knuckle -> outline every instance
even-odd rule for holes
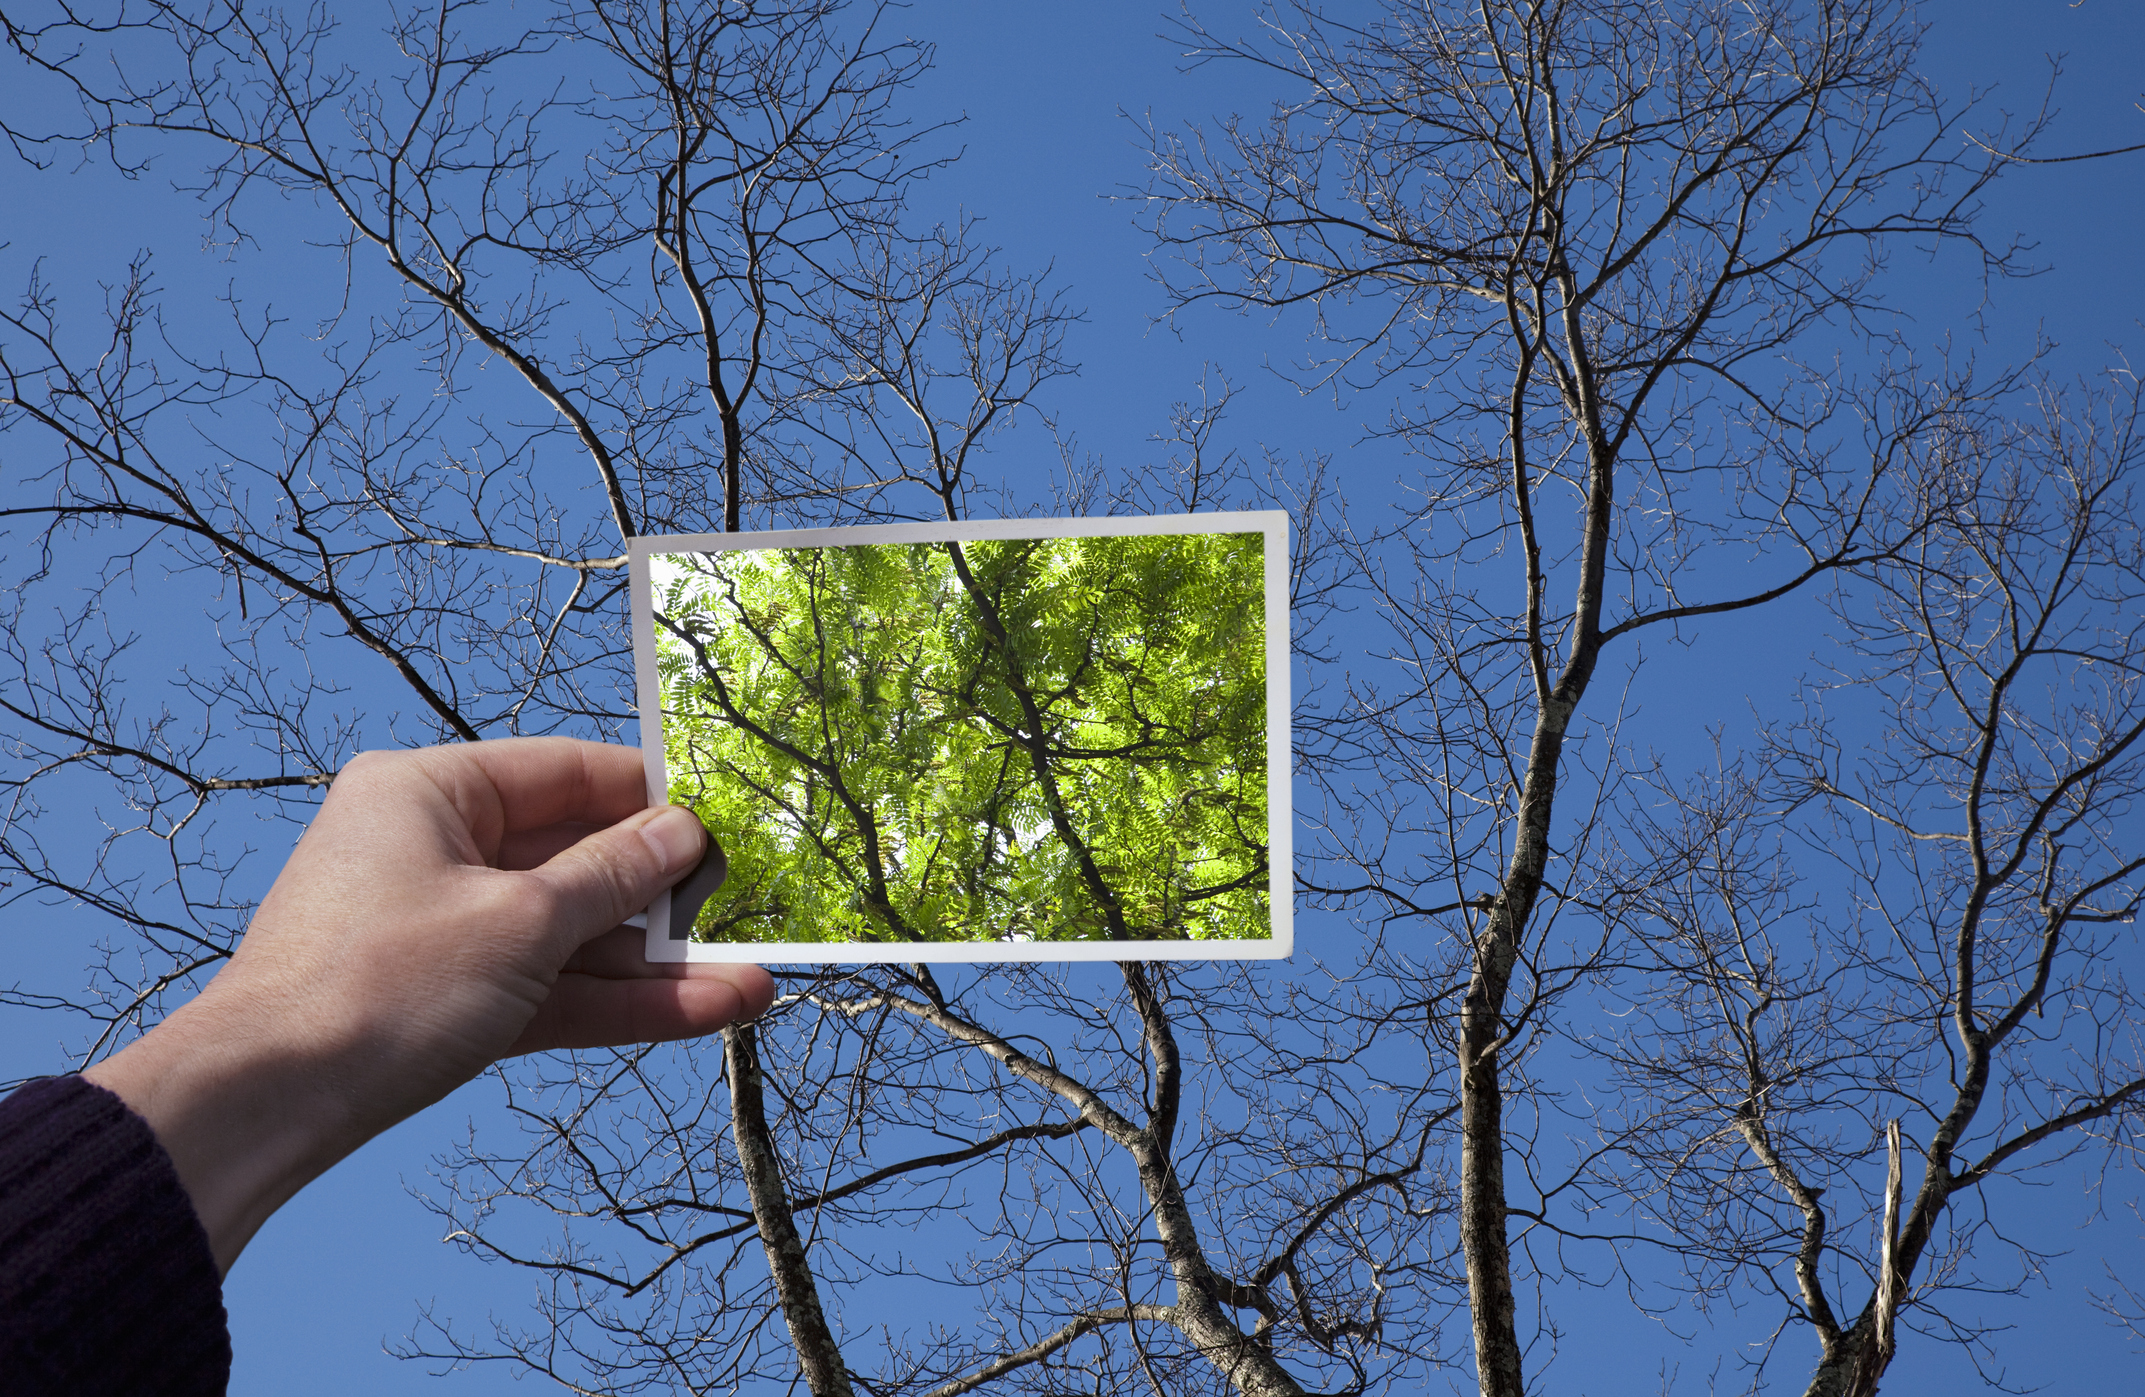
[[[658,871],[655,855],[636,831],[603,842],[599,862],[610,884],[610,889],[620,905],[643,900]]]
[[[614,831],[607,837],[593,837],[585,841],[559,870],[571,885],[571,892],[555,887],[553,892],[569,898],[588,910],[601,910],[610,915],[626,916],[646,901],[652,884],[653,854],[635,831]]]

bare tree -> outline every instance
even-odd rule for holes
[[[1001,1381],[1020,1390],[1318,1391],[1375,1389],[1428,1370],[1453,1271],[1430,1254],[1447,1187],[1426,1155],[1423,1087],[1381,1075],[1343,986],[1310,984],[1279,1001],[1258,977],[1127,965],[1118,996],[1100,978],[1047,967],[939,976],[914,967],[797,978],[763,1034],[768,1106],[796,1234],[811,1257],[846,1381],[857,1391],[961,1393]],[[638,1066],[582,1071],[525,1114],[543,1149],[461,1157],[448,1213],[477,1247],[554,1276],[565,1276],[537,1326],[487,1335],[436,1333],[424,1348],[438,1359],[504,1358],[603,1391],[660,1371],[684,1390],[722,1389],[749,1374],[779,1375],[789,1354],[764,1331],[772,1306],[734,1250],[755,1231],[722,1137],[729,1124],[706,1108],[715,1066],[684,1056],[637,1083]],[[564,1259],[505,1239],[547,1235],[539,1219],[594,1216],[619,1225]],[[880,1317],[920,1311],[931,1319],[906,1331]]]
[[[116,287],[93,337],[40,278],[4,322],[5,428],[38,463],[10,474],[8,671],[9,897],[85,903],[123,931],[92,998],[90,1059],[109,1051],[230,954],[261,887],[245,838],[264,801],[295,821],[361,743],[564,731],[614,737],[631,716],[622,552],[636,533],[1035,508],[982,473],[995,435],[1036,419],[1072,316],[1040,279],[1008,271],[959,224],[918,220],[904,201],[937,158],[891,105],[929,57],[881,8],[826,3],[571,5],[541,21],[452,2],[395,19],[387,58],[345,41],[333,20],[214,0],[8,24],[19,58],[81,100],[82,127],[9,133],[39,159],[82,145],[136,174],[192,158],[214,232],[235,259],[322,242],[342,283],[325,299],[231,300],[222,339],[190,311],[167,319],[147,260]],[[409,1351],[513,1365],[578,1391],[721,1390],[758,1377],[834,1394],[1148,1382],[1168,1390],[1367,1390],[1434,1367],[1446,1279],[1427,1242],[1445,1190],[1424,1143],[1447,1107],[1391,1070],[1410,1027],[1368,1033],[1345,985],[1127,965],[1109,980],[1022,970],[945,984],[920,968],[800,978],[765,1025],[728,1034],[719,1063],[690,1049],[555,1059],[505,1077],[525,1138],[469,1142],[443,1207],[466,1248],[546,1278],[534,1322],[476,1336],[438,1330]],[[178,689],[130,705],[129,629],[169,626],[173,598],[211,622]],[[1202,463],[1212,416],[1184,426],[1191,464],[1147,492],[1189,508],[1236,502],[1245,468]],[[851,1329],[852,1301],[878,1279],[958,1299],[872,1339]],[[101,790],[131,816],[85,846],[50,834]],[[108,559],[85,599],[66,557]],[[897,1241],[918,1226],[938,1234],[919,1257]]]
[[[1842,708],[1878,703],[1884,742],[1850,750],[1821,704],[1736,769],[1681,798],[1650,844],[1665,873],[1646,900],[1645,954],[1628,989],[1644,1027],[1601,1049],[1629,1090],[1595,1186],[1650,1196],[1688,1255],[1722,1284],[1779,1285],[1791,1318],[1814,1329],[1822,1347],[1809,1394],[1870,1393],[1897,1351],[1894,1324],[1947,1338],[1977,1337],[1946,1296],[2010,1285],[1983,1255],[2010,1240],[1983,1194],[1992,1181],[2042,1170],[2084,1150],[2134,1152],[2145,1069],[2135,1033],[2142,1009],[2124,973],[2145,882],[2145,847],[2134,818],[2145,770],[2139,483],[2144,468],[2136,381],[2125,373],[2104,388],[2036,389],[2019,411],[1957,414],[1928,443],[1920,471],[1933,516],[1910,558],[1876,572],[1861,605],[1839,608],[1836,622],[1853,684],[1834,691]],[[2022,1277],[2037,1261],[2030,1241],[2011,1240]]]
[[[1251,42],[1184,20],[1190,61],[1258,64],[1278,83],[1271,119],[1153,136],[1149,207],[1179,320],[1203,306],[1310,313],[1315,347],[1299,385],[1398,404],[1370,433],[1405,445],[1424,465],[1374,519],[1359,479],[1341,538],[1380,623],[1379,658],[1340,675],[1301,755],[1324,791],[1322,858],[1302,884],[1318,902],[1357,908],[1381,934],[1393,995],[1436,1016],[1458,1111],[1456,1174],[1479,1390],[1502,1397],[1526,1391],[1521,1294],[1573,1265],[1567,1244],[1647,1242],[1717,1268],[1692,1285],[1768,1284],[1776,1263],[1810,1276],[1792,1303],[1823,1343],[1813,1391],[1871,1390],[1951,1197],[1987,1175],[1951,1164],[1984,1099],[1989,1062],[2043,995],[2032,960],[1976,960],[2010,894],[2038,908],[2036,955],[2130,913],[2132,864],[2108,843],[2127,806],[2127,696],[2129,583],[2046,577],[2071,547],[2121,557],[2120,508],[2058,503],[2023,481],[2069,469],[2045,451],[1965,480],[1961,423],[1990,420],[2012,384],[1924,374],[1896,337],[1879,300],[1888,247],[1960,243],[2002,275],[2016,263],[1974,238],[1974,202],[2000,157],[1945,136],[1954,114],[1914,71],[1917,31],[1902,7],[1881,3],[1393,3],[1369,13],[1275,5]],[[1808,914],[1791,877],[1740,857],[1731,870],[1684,838],[1684,873],[1631,833],[1657,786],[1619,735],[1642,695],[1641,640],[1692,641],[1705,621],[1776,606],[1799,593],[1832,596],[1863,642],[1844,681],[1912,681],[1972,714],[1892,768],[1897,804],[1864,792],[1863,849],[1896,830],[1931,831],[1925,781],[1962,794],[1967,871],[1921,895],[1953,916],[1957,969],[1922,984],[1957,1015],[1958,1095],[1934,1112],[1928,1171],[1887,1235],[1875,1298],[1855,1321],[1818,1306],[1824,1210],[1765,1126],[1787,1073],[1736,1046],[1758,1030],[1730,1013],[1722,981],[1798,1022],[1777,1051],[1818,1077],[1880,1042],[1826,1007],[1853,957],[1807,956],[1762,989],[1717,916],[1695,950],[1689,906],[1702,868],[1759,928]],[[1633,1111],[1605,1156],[1556,1142],[1559,1108],[1527,1066],[1535,1043],[1589,1041],[1588,998],[1678,965],[1677,1015],[1713,1014],[1702,1049],[1682,1017],[1643,1073],[1617,1049]],[[2053,745],[2038,749],[1997,715],[2033,666],[1989,659],[1995,596],[2015,597],[2017,635],[2035,634],[2035,588],[2065,588],[2062,653],[2097,676],[2073,718],[2036,706]],[[1989,1170],[2043,1138],[2126,1110],[2134,1074],[2120,1049],[2101,1046],[2084,1081],[1997,1109]],[[1707,1099],[1715,1171],[1694,1177],[1648,1112],[1671,1088]],[[1787,1260],[1723,1219],[1785,1198],[1810,1222]],[[1822,893],[1838,927],[1901,874],[1871,851]],[[1747,854],[1759,812],[1712,801],[1695,827]],[[1848,787],[1813,766],[1803,796],[1837,806]],[[1738,1083],[1733,1103],[1692,1077],[1694,1056]],[[1601,1183],[1606,1160],[1642,1157],[1667,1180],[1634,1168]],[[2107,999],[2095,1021],[2110,1033],[2136,1016]],[[2085,452],[2122,460],[2127,427]],[[2081,961],[2108,971],[2105,945],[2085,935]],[[1879,638],[1927,634],[1915,660]],[[1922,866],[1954,845],[1911,844]]]

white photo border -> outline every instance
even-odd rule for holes
[[[962,962],[973,963],[1286,958],[1293,950],[1293,903],[1288,514],[1273,510],[1184,515],[947,521],[734,533],[642,536],[632,540],[628,552],[637,701],[650,802],[667,803],[668,789],[657,662],[650,558],[662,554],[978,540],[1246,533],[1262,533],[1266,652],[1270,940],[975,943],[704,943],[670,937],[670,894],[661,893],[646,911],[646,957],[650,962],[777,963]]]

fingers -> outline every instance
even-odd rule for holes
[[[347,830],[435,849],[449,861],[525,869],[537,866],[571,842],[566,832],[607,827],[649,806],[645,769],[639,749],[561,738],[517,738],[405,751],[369,751],[355,755],[340,771],[314,824],[347,839]]]
[[[640,927],[620,926],[591,939],[576,950],[562,966],[562,973],[578,973],[607,978],[689,978],[718,968],[706,963],[678,962],[651,962],[646,958],[647,932]]]
[[[549,886],[554,903],[550,929],[556,934],[558,964],[585,942],[644,908],[655,893],[674,883],[698,863],[706,847],[706,833],[691,811],[673,805],[634,814],[607,828],[590,833],[531,871]]]
[[[593,939],[567,958],[561,972],[589,974],[613,981],[664,981],[694,981],[757,972],[748,978],[757,986],[763,978],[770,1003],[774,994],[774,977],[757,966],[725,964],[721,961],[653,961],[648,958],[648,933],[638,927],[617,927]]]
[[[510,1049],[508,1055],[558,1049],[606,1047],[698,1037],[764,1012],[775,998],[773,978],[759,965],[702,965],[684,967],[690,978],[611,978],[572,972],[560,975],[549,997]]]
[[[607,827],[648,806],[646,769],[639,749],[558,737],[500,739],[430,750],[429,756],[473,763],[496,792],[505,817],[506,834],[573,822]]]
[[[582,821],[569,821],[538,828],[513,831],[504,835],[500,842],[495,861],[497,867],[508,870],[527,870],[539,867],[604,826]]]

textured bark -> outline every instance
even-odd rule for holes
[[[1855,1391],[1858,1378],[1863,1369],[1865,1351],[1874,1340],[1874,1322],[1870,1311],[1865,1311],[1848,1330],[1825,1336],[1820,1361],[1805,1392],[1805,1397],[1848,1397]],[[1875,1392],[1874,1385],[1868,1391]]]
[[[1520,1397],[1524,1388],[1511,1273],[1502,1143],[1502,1098],[1495,1058],[1469,1063],[1462,1071],[1460,1237],[1467,1270],[1473,1339],[1480,1392],[1486,1397]],[[1486,967],[1477,970],[1470,1000],[1480,991],[1487,1000],[1498,977]],[[1494,1024],[1494,1014],[1474,1015],[1472,1002],[1464,1032],[1469,1045],[1486,1031],[1477,1025],[1484,1020]],[[1486,957],[1500,953],[1507,967],[1512,956],[1508,947],[1496,947]],[[1504,986],[1497,983],[1493,992],[1501,1000]]]
[[[733,1102],[733,1132],[754,1215],[801,1372],[813,1397],[855,1397],[837,1342],[827,1322],[783,1182],[765,1111],[763,1082],[755,1027],[744,1023],[724,1030],[726,1060]]]
[[[1475,936],[1473,968],[1461,1016],[1460,1055],[1461,1188],[1460,1235],[1469,1285],[1472,1330],[1479,1388],[1484,1397],[1524,1397],[1524,1379],[1510,1257],[1503,1150],[1501,1070],[1509,1033],[1506,1008],[1521,935],[1542,883],[1548,855],[1548,834],[1562,744],[1575,703],[1556,696],[1542,706],[1530,756],[1520,810],[1520,827],[1502,893],[1486,911],[1486,926]],[[1571,686],[1583,692],[1584,677]]]

